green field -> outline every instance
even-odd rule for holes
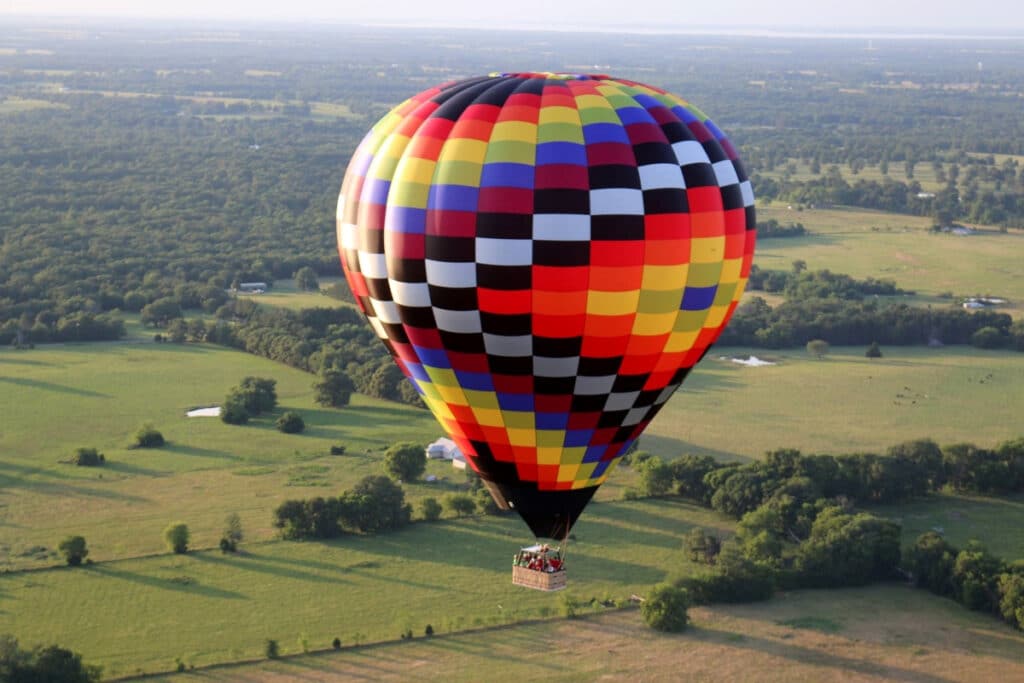
[[[281,280],[274,283],[272,289],[262,294],[239,294],[237,298],[248,299],[275,308],[283,308],[296,311],[305,308],[330,307],[332,308],[346,305],[338,300],[330,297],[320,292],[303,291],[296,287],[293,280]],[[319,282],[321,290],[343,279],[342,278],[321,278]]]
[[[955,297],[989,295],[1008,299],[1009,304],[1001,309],[1017,317],[1024,315],[1024,283],[1019,276],[1019,256],[1024,250],[1024,232],[1017,230],[1004,233],[985,231],[967,236],[928,233],[932,220],[928,218],[859,210],[823,209],[796,211],[777,203],[767,207],[758,206],[758,220],[774,219],[784,224],[801,222],[811,234],[796,238],[763,239],[758,243],[755,264],[764,269],[789,270],[794,260],[805,260],[811,270],[825,269],[862,278],[869,276],[894,280],[900,287],[926,297],[922,302],[944,307],[958,302],[954,299],[943,299],[938,296],[949,292]]]
[[[376,537],[353,537],[330,543],[284,542],[245,545],[238,556],[212,551],[105,562],[76,569],[62,568],[0,575],[0,633],[15,632],[23,643],[58,642],[77,651],[112,674],[172,669],[175,656],[197,665],[261,656],[265,639],[278,639],[284,653],[300,652],[303,637],[312,648],[326,648],[335,636],[347,643],[392,640],[408,627],[420,634],[429,622],[439,633],[558,614],[559,596],[513,587],[509,579],[510,558],[529,533],[516,517],[484,517],[433,524],[418,523],[404,530]],[[689,567],[680,539],[695,524],[725,532],[731,525],[708,510],[676,501],[636,501],[593,505],[577,527],[567,553],[572,581],[567,593],[582,599],[625,598]]]
[[[666,456],[688,453],[706,453],[729,459],[757,458],[770,449],[789,446],[804,451],[837,454],[861,451],[882,452],[890,445],[914,438],[931,437],[941,444],[968,440],[987,447],[1024,434],[1018,419],[1019,406],[1024,405],[1024,356],[1014,352],[983,351],[961,346],[932,349],[917,347],[885,347],[883,359],[866,359],[862,348],[835,348],[821,361],[801,350],[773,351],[754,349],[715,348],[690,376],[641,437],[641,448]],[[779,363],[775,366],[745,367],[721,358],[753,354]]]
[[[691,628],[679,635],[655,634],[645,627],[637,610],[614,612],[570,621],[556,620],[346,650],[156,678],[171,683],[214,681],[229,683],[361,680],[400,681],[468,681],[491,680],[528,681],[775,681],[789,683],[832,681],[1007,681],[1024,679],[1024,636],[985,616],[969,612],[950,601],[895,585],[866,588],[791,592],[766,603],[691,609]]]
[[[397,440],[430,441],[440,433],[435,421],[424,411],[356,395],[346,410],[325,409],[312,402],[312,375],[258,357],[209,345],[143,344],[54,345],[28,352],[0,350],[0,414],[4,415],[0,436],[0,567],[21,567],[53,562],[39,547],[53,548],[66,533],[82,533],[90,542],[96,560],[162,551],[161,531],[171,520],[187,521],[199,546],[216,544],[226,514],[237,511],[252,538],[270,537],[271,510],[283,499],[335,494],[366,474],[381,472],[376,454]],[[273,418],[260,418],[246,427],[231,427],[214,418],[187,418],[190,407],[217,405],[229,389],[249,375],[276,379],[280,409],[298,410],[308,425],[302,435],[285,435],[273,428]],[[170,445],[158,450],[130,450],[134,431],[149,421],[163,433]],[[80,446],[97,447],[109,461],[102,468],[79,468],[63,462]],[[439,463],[432,463],[430,473],[462,482],[465,476]],[[352,455],[328,457],[333,444],[344,444]],[[410,492],[418,498],[433,490],[423,483]]]

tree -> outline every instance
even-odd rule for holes
[[[440,503],[433,497],[429,497],[421,500],[421,510],[425,521],[431,522],[436,521],[440,518],[443,509]]]
[[[684,545],[688,552],[691,562],[707,564],[714,564],[715,560],[721,549],[721,540],[715,536],[705,533],[704,530],[698,527],[694,527],[687,535],[684,541]]]
[[[73,462],[78,466],[86,466],[90,467],[105,464],[105,458],[103,454],[98,452],[95,448],[82,447],[77,449]]]
[[[830,346],[827,341],[820,339],[815,339],[807,342],[806,347],[807,352],[820,360],[829,352]]]
[[[88,555],[88,551],[85,538],[81,536],[69,536],[60,542],[58,548],[64,557],[69,566],[79,566]]]
[[[454,493],[448,495],[445,500],[445,505],[454,513],[456,517],[461,517],[465,515],[470,515],[474,513],[476,509],[476,504],[474,500],[470,495],[461,493]]]
[[[266,378],[250,377],[245,377],[237,388],[240,396],[244,399],[246,410],[252,415],[258,415],[265,412],[273,411],[277,404],[276,385],[276,380]]]
[[[308,291],[319,291],[319,284],[316,271],[308,265],[298,269],[294,274],[295,285],[301,290]]]
[[[955,590],[952,575],[958,551],[938,533],[930,531],[919,536],[915,543],[904,556],[904,568],[912,574],[915,585],[941,596],[951,595]]]
[[[384,457],[384,469],[390,476],[399,481],[413,481],[422,475],[426,467],[426,455],[423,446],[410,442],[403,442],[394,445],[387,450]]]
[[[999,577],[998,590],[1000,598],[999,609],[1005,621],[1010,624],[1024,630],[1024,575],[1016,573],[1004,573]]]
[[[686,629],[688,622],[688,615],[687,610],[690,604],[686,590],[669,584],[659,584],[653,588],[641,605],[641,613],[647,625],[656,630],[666,632],[680,632]]]
[[[187,525],[179,521],[168,526],[164,532],[164,536],[167,547],[177,554],[182,554],[187,553],[190,537],[190,533]]]
[[[79,654],[57,646],[39,646],[29,650],[21,649],[15,637],[3,634],[0,638],[0,681],[15,683],[97,683],[101,680],[102,672],[101,667],[85,665]]]
[[[243,532],[239,515],[236,513],[230,513],[226,519],[225,524],[225,528],[220,543],[221,550],[225,552],[236,552],[238,545],[243,539]]]
[[[220,418],[224,423],[234,425],[244,425],[250,420],[250,414],[246,408],[244,398],[235,392],[231,392],[225,399],[220,410]]]
[[[652,496],[660,496],[669,492],[673,483],[673,469],[659,457],[655,456],[642,460],[636,468],[641,476],[641,487],[645,495]]]
[[[870,358],[879,358],[883,357],[882,352],[877,342],[872,342],[868,348],[865,353],[865,357]]]
[[[411,506],[405,503],[404,492],[401,487],[386,476],[378,475],[370,475],[359,481],[353,489],[345,492],[338,501],[337,514],[345,526],[353,527],[368,534],[387,529],[395,529],[408,524],[411,518]]]
[[[278,418],[275,424],[277,429],[284,433],[292,434],[304,431],[305,427],[304,421],[299,413],[292,411],[287,411]]]
[[[975,331],[971,336],[970,340],[971,344],[977,348],[988,349],[994,349],[999,348],[1004,345],[1006,339],[1000,330],[991,326],[985,326]]]
[[[315,397],[316,402],[322,405],[338,408],[348,406],[352,394],[355,390],[355,386],[348,374],[335,368],[331,368],[322,372],[318,380],[314,385]]]
[[[274,639],[267,639],[265,642],[265,649],[264,647],[265,654],[268,659],[278,659],[280,656],[280,651],[278,642]]]
[[[165,440],[161,432],[155,429],[152,424],[146,424],[137,431],[135,435],[135,446],[139,448],[158,448],[165,445]]]
[[[142,307],[141,312],[140,319],[143,324],[150,325],[154,327],[161,327],[167,324],[170,320],[182,317],[182,312],[180,304],[177,299],[170,297],[164,297]]]

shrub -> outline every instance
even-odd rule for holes
[[[179,521],[168,526],[164,532],[164,537],[168,547],[176,554],[182,554],[187,553],[190,537],[190,533],[187,525]]]
[[[264,647],[265,654],[268,659],[276,659],[280,657],[280,652],[278,642],[274,639],[267,639],[265,643],[265,649]]]
[[[244,425],[250,420],[250,414],[246,409],[242,400],[235,397],[229,396],[221,407],[220,418],[224,423],[234,425]]]
[[[641,606],[641,613],[648,626],[656,630],[667,632],[679,632],[685,630],[688,624],[688,616],[689,598],[685,590],[669,584],[660,584],[655,586]]]
[[[340,638],[336,637],[335,637],[332,642],[332,648],[335,650],[340,650],[342,645]]]
[[[431,624],[427,624],[424,633],[426,637],[430,637],[434,635],[434,630]]]
[[[879,358],[883,357],[882,352],[877,342],[872,342],[866,351],[864,355],[868,358]]]
[[[59,543],[58,548],[63,555],[66,561],[69,566],[79,566],[87,556],[89,552],[86,545],[86,540],[81,536],[69,536]]]
[[[332,445],[330,448],[330,455],[339,456],[344,455],[346,451],[346,446],[342,445]]]
[[[147,424],[142,427],[136,432],[135,439],[135,446],[141,448],[158,448],[165,445],[165,440],[162,434],[151,425]]]
[[[305,422],[297,412],[289,411],[281,415],[276,422],[276,426],[279,431],[290,434],[302,432],[305,428]]]
[[[74,462],[78,466],[98,466],[105,463],[105,458],[103,454],[98,452],[96,448],[83,448],[76,449]]]
[[[421,445],[409,442],[402,442],[394,445],[387,450],[384,457],[384,463],[385,471],[393,478],[399,481],[413,481],[422,475],[426,467],[426,455],[424,449]]]
[[[433,497],[429,497],[421,500],[421,508],[424,520],[430,522],[436,521],[440,518],[443,509],[440,503]]]
[[[458,517],[473,514],[476,509],[476,502],[470,495],[461,493],[454,493],[447,496],[445,500],[445,505]]]

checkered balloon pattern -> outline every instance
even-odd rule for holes
[[[651,86],[601,75],[508,73],[448,83],[413,96],[381,119],[357,148],[343,182],[337,210],[337,241],[345,275],[363,313],[445,430],[485,480],[533,486],[540,492],[596,488],[717,338],[736,307],[749,274],[755,245],[754,195],[745,171],[730,141],[704,114],[678,97]]]

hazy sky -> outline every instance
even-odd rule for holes
[[[926,31],[959,32],[991,28],[1002,33],[1024,33],[1024,3],[1020,0],[934,0],[927,2],[904,0],[759,0],[706,0],[699,2],[676,0],[508,0],[497,2],[482,0],[35,0],[0,0],[0,15],[47,15],[215,18],[219,19],[399,23],[552,27],[556,28],[629,27],[721,27],[823,28],[840,32],[868,28],[895,28]]]

